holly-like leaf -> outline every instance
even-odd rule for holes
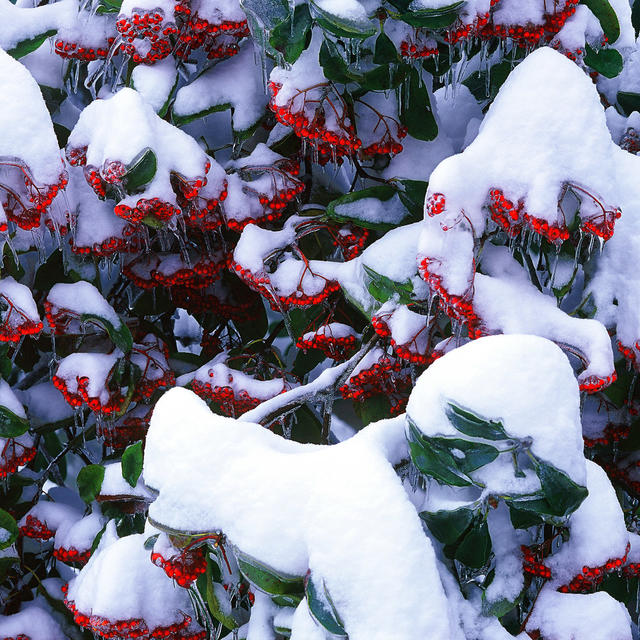
[[[319,56],[319,62],[327,79],[331,81],[346,84],[354,79],[344,58],[340,53],[336,44],[326,38],[321,45]]]
[[[142,443],[138,442],[127,447],[122,456],[121,466],[123,478],[128,482],[131,487],[135,487],[142,471],[143,465],[143,458]]]
[[[96,314],[81,314],[81,322],[91,322],[103,327],[113,342],[123,353],[127,353],[131,350],[133,343],[133,339],[130,331],[126,325],[122,321],[117,327],[111,322],[105,318]]]
[[[304,592],[304,582],[302,577],[295,576],[279,572],[256,559],[242,552],[236,551],[239,569],[246,579],[262,591],[271,595],[300,594]]]
[[[373,62],[376,64],[384,64],[397,62],[399,58],[396,47],[392,40],[383,32],[377,37],[374,49]]]
[[[379,302],[384,303],[395,296],[398,296],[398,301],[402,304],[408,304],[412,302],[413,286],[410,280],[400,283],[392,280],[386,276],[378,273],[368,266],[363,264],[364,270],[367,276],[367,288],[370,294]]]
[[[302,52],[308,45],[310,41],[312,21],[310,12],[307,4],[299,4],[295,9],[293,15],[286,20],[275,27],[270,33],[269,42],[274,49],[282,54],[286,62],[291,64],[296,61]]]
[[[628,116],[635,111],[640,112],[640,93],[619,91],[617,94],[617,101],[626,116]]]
[[[457,430],[466,435],[473,437],[477,437],[497,441],[509,439],[509,437],[501,423],[481,417],[450,402],[448,402],[445,411],[449,420]]]
[[[467,507],[451,510],[439,510],[435,512],[431,512],[425,511],[420,513],[420,517],[426,522],[429,529],[434,536],[440,541],[446,544],[454,544],[469,527],[474,517],[474,511]]]
[[[598,52],[586,44],[586,49],[587,53],[584,57],[584,62],[591,68],[608,78],[613,78],[620,74],[622,70],[624,62],[620,53],[615,49],[602,49]]]
[[[128,193],[134,193],[153,179],[157,169],[157,159],[154,151],[150,148],[146,148],[139,153],[127,167],[127,171],[123,179]]]
[[[312,13],[317,23],[325,30],[336,36],[343,38],[352,38],[363,39],[375,34],[375,28],[372,22],[367,19],[355,19],[333,13],[329,11],[310,0],[310,5]]]
[[[455,558],[460,562],[472,568],[479,568],[484,566],[488,561],[491,551],[492,546],[488,526],[486,521],[482,521],[472,528],[464,537],[457,548],[455,554]]]
[[[5,406],[0,405],[0,437],[5,438],[12,438],[20,436],[28,430],[29,424],[27,420],[17,415]]]
[[[577,509],[586,497],[588,493],[587,489],[574,482],[566,473],[543,461],[538,461],[536,468],[536,472],[540,480],[543,494],[545,498],[550,506],[552,515],[556,515],[564,518]]]
[[[23,57],[39,48],[47,39],[57,33],[57,29],[52,29],[33,37],[20,41],[15,47],[7,51],[7,53],[16,59]]]
[[[240,4],[247,16],[252,27],[253,36],[260,41],[260,40],[253,27],[257,27],[270,31],[286,21],[290,15],[290,7],[287,0],[240,0]]]
[[[438,134],[438,127],[431,108],[428,90],[425,83],[421,80],[418,69],[412,68],[409,74],[408,79],[401,88],[403,95],[401,99],[400,121],[406,126],[409,134],[415,138],[426,141],[430,141],[436,138]]]
[[[580,4],[587,6],[599,21],[604,33],[607,37],[611,45],[620,37],[620,27],[617,15],[615,11],[608,0],[580,0]]]
[[[323,580],[320,579],[320,585],[317,585],[312,575],[308,577],[305,587],[305,592],[310,613],[315,620],[330,633],[335,636],[344,637],[347,635],[343,625],[331,600]]]
[[[632,8],[632,24],[634,28],[636,37],[640,34],[640,0],[634,0]]]
[[[0,509],[0,550],[7,548],[16,540],[19,534],[19,530],[16,521],[9,513],[2,509]]]
[[[77,485],[80,496],[85,502],[89,503],[93,501],[100,492],[105,473],[104,467],[97,464],[90,464],[81,469],[77,478]]]
[[[460,9],[464,6],[466,1],[462,0],[444,7],[433,9],[419,9],[402,13],[398,18],[414,27],[421,27],[436,30],[445,29],[455,22],[458,17]]]

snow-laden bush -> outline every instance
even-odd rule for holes
[[[640,239],[639,0],[308,0],[64,0],[36,3],[0,1],[0,596],[0,639],[86,638],[304,640],[335,638],[621,640],[638,637],[638,577],[640,573],[637,373],[640,369],[640,285],[636,265]]]

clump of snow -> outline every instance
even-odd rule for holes
[[[39,606],[27,605],[19,612],[12,615],[4,616],[0,616],[0,636],[6,639],[16,639],[19,637],[26,637],[32,640],[66,640],[66,636],[59,624],[49,613]]]
[[[4,379],[0,379],[0,406],[4,406],[21,419],[26,419],[26,414],[22,404],[8,383]]]
[[[33,323],[40,323],[40,318],[39,313],[31,291],[28,287],[18,282],[11,276],[8,276],[0,280],[0,297],[5,298],[5,305],[7,301],[11,303],[16,307]],[[8,321],[17,321],[15,316]]]
[[[584,486],[586,475],[579,407],[579,390],[569,362],[560,349],[550,341],[535,336],[519,335],[502,335],[480,338],[448,353],[430,366],[419,378],[411,394],[407,408],[407,415],[424,434],[431,437],[461,436],[446,416],[447,403],[453,403],[481,417],[500,421],[508,435],[521,440],[531,439],[531,452],[537,457],[563,471],[576,483]],[[485,466],[484,480],[491,482],[491,467],[506,456],[500,455],[496,461]]]
[[[85,314],[98,316],[109,322],[116,328],[121,325],[121,320],[112,307],[93,284],[82,280],[74,283],[58,283],[53,286],[47,296],[47,301],[53,306],[61,310],[66,310],[81,316]]]
[[[160,112],[166,105],[172,90],[177,80],[176,60],[171,56],[170,56],[156,62],[152,65],[138,64],[133,71],[131,77],[132,84],[136,91],[141,94],[144,98],[153,108],[156,113]]]
[[[223,530],[234,547],[285,574],[303,576],[309,568],[318,579],[323,579],[349,635],[354,640],[389,637],[451,639],[446,602],[430,544],[424,536],[420,522],[378,440],[367,436],[367,429],[347,441],[327,448],[287,441],[256,424],[238,421],[211,414],[205,403],[183,388],[167,392],[156,406],[147,439],[144,473],[145,482],[159,491],[159,496],[150,507],[149,517],[159,526],[184,531],[209,532]],[[384,529],[384,538],[370,534]]]

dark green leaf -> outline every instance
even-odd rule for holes
[[[610,43],[612,44],[620,37],[620,28],[618,19],[615,11],[608,0],[580,0],[580,3],[588,7],[600,22],[602,28]]]
[[[269,40],[272,47],[283,55],[286,62],[291,63],[295,62],[302,52],[308,46],[310,39],[312,22],[308,4],[300,4],[295,9],[293,16],[278,25],[271,31]]]
[[[426,522],[429,529],[434,536],[440,541],[446,544],[454,544],[467,529],[471,523],[474,517],[474,512],[466,507],[453,510],[441,510],[434,512],[429,512],[425,511],[420,513],[420,517]]]
[[[634,0],[632,8],[632,24],[634,28],[636,37],[637,38],[640,33],[640,0]]]
[[[373,62],[376,64],[383,64],[398,62],[398,53],[396,47],[391,39],[383,32],[379,34],[376,40],[374,51]]]
[[[426,193],[428,186],[428,182],[405,179],[396,181],[405,189],[399,191],[399,195],[400,199],[409,212],[412,219],[419,220],[422,218]]]
[[[451,423],[457,430],[466,435],[473,437],[477,437],[497,441],[509,439],[509,437],[501,423],[478,416],[469,411],[449,402],[445,411],[448,418]]]
[[[363,264],[363,267],[367,276],[367,287],[370,294],[379,302],[384,303],[395,296],[398,295],[398,301],[402,304],[408,304],[412,302],[413,285],[410,280],[400,283],[396,282],[385,276],[378,273],[368,266]]]
[[[2,509],[0,509],[0,550],[9,547],[17,538],[19,534],[19,530],[16,521],[9,513]]]
[[[492,462],[499,454],[499,450],[490,445],[482,443],[472,442],[466,440],[454,438],[430,438],[432,445],[436,445],[444,451],[449,451],[455,462],[456,466],[463,474],[468,474]]]
[[[336,36],[343,38],[354,38],[363,39],[375,34],[375,28],[372,22],[368,19],[356,20],[332,13],[319,6],[310,0],[310,5],[313,15],[317,22],[322,28]]]
[[[506,60],[493,65],[488,71],[475,71],[463,80],[463,84],[467,87],[475,98],[480,101],[494,98],[512,70],[513,66],[512,61]]]
[[[421,9],[402,13],[398,18],[414,27],[422,27],[434,30],[445,29],[455,22],[458,17],[459,11],[465,4],[464,0],[461,0],[450,5],[435,9]]]
[[[206,598],[209,610],[213,617],[229,629],[235,629],[239,625],[226,609],[231,609],[228,606],[223,608],[222,604],[218,598],[214,587],[213,576],[213,567],[212,562],[208,559],[205,578],[206,582]]]
[[[29,424],[27,420],[17,415],[5,406],[0,405],[0,437],[5,438],[10,438],[20,436],[28,430]]]
[[[139,153],[127,167],[127,171],[124,180],[126,187],[127,193],[134,193],[147,184],[154,178],[157,168],[157,159],[154,151],[150,148],[146,148]]]
[[[5,579],[13,565],[20,565],[20,559],[17,557],[0,557],[0,583],[4,583]]]
[[[77,478],[77,484],[80,496],[85,502],[89,503],[93,501],[100,492],[102,484],[104,478],[105,470],[103,466],[96,464],[90,464],[81,469]]]
[[[383,419],[391,417],[391,405],[387,396],[382,394],[376,394],[361,401],[353,402],[353,409],[361,421],[364,426]]]
[[[155,534],[146,539],[144,543],[144,548],[147,550],[152,550],[160,534]]]
[[[283,607],[297,607],[302,599],[302,595],[300,594],[298,595],[279,595],[271,597],[272,602],[277,605]]]
[[[304,585],[303,578],[282,573],[241,552],[236,552],[239,569],[246,579],[262,591],[271,595],[300,594],[304,592]]]
[[[338,616],[334,606],[330,598],[323,580],[320,579],[321,585],[317,585],[311,575],[306,582],[305,591],[309,610],[313,618],[330,633],[335,636],[346,637],[346,633],[343,625]]]
[[[319,62],[322,67],[325,77],[331,81],[345,84],[351,81],[353,77],[350,72],[347,64],[344,58],[340,53],[336,44],[329,40],[325,39],[321,46],[319,54]]]
[[[617,94],[617,101],[626,116],[629,116],[633,111],[640,112],[640,93],[619,91]]]
[[[81,314],[81,322],[90,322],[95,323],[104,328],[113,342],[123,353],[127,353],[131,350],[133,343],[133,339],[130,330],[122,321],[117,328],[107,319],[96,314]]]
[[[289,18],[290,14],[290,7],[287,0],[241,0],[240,3],[243,9],[248,15],[254,25],[262,27],[268,31],[272,30]]]
[[[472,568],[479,568],[484,566],[488,561],[491,551],[491,540],[487,523],[483,521],[471,529],[462,540],[456,550],[455,557],[458,561]]]
[[[510,520],[515,529],[527,529],[530,527],[542,524],[544,521],[540,514],[534,511],[519,508],[519,503],[517,502],[509,501],[508,504],[510,512]]]
[[[540,480],[544,496],[549,504],[551,511],[551,515],[565,517],[577,509],[586,497],[588,493],[587,489],[573,482],[567,474],[557,469],[553,466],[542,461],[538,461],[536,468],[536,472]]]
[[[427,87],[420,77],[419,72],[416,68],[412,68],[409,74],[409,79],[401,88],[402,95],[400,101],[401,106],[400,115],[400,120],[407,128],[409,134],[415,138],[426,141],[430,141],[436,138],[438,134],[438,127],[432,111]]]
[[[596,71],[608,78],[614,78],[622,71],[623,65],[623,59],[620,53],[614,49],[603,49],[596,51],[586,44],[586,49],[587,53],[584,57],[584,63]]]
[[[119,13],[122,5],[122,0],[99,0],[98,8],[97,9],[97,13],[103,14],[106,13]]]
[[[122,456],[122,460],[121,465],[123,478],[128,482],[131,487],[135,487],[136,486],[143,467],[143,458],[142,443],[138,442],[127,447]]]
[[[23,40],[17,44],[14,48],[7,50],[7,53],[16,59],[18,59],[38,49],[44,42],[48,38],[56,34],[58,30],[53,29],[47,31],[32,38]]]

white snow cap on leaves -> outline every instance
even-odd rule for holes
[[[12,276],[8,276],[0,280],[0,296],[3,296],[17,307],[33,322],[40,322],[40,316],[30,288],[18,282]]]
[[[406,413],[424,434],[431,437],[459,435],[445,413],[448,401],[483,418],[500,420],[507,434],[520,439],[532,438],[531,450],[534,455],[563,471],[576,483],[584,486],[586,475],[579,404],[579,389],[569,362],[559,347],[546,339],[525,335],[501,335],[480,338],[448,353],[430,366],[419,378],[411,394]]]
[[[133,534],[106,545],[101,544],[75,579],[69,583],[68,600],[74,602],[77,610],[85,615],[93,615],[106,618],[113,622],[141,618],[150,630],[181,622],[185,613],[193,618],[193,610],[186,590],[178,586],[158,567],[151,562],[149,550],[145,549],[144,544],[148,534]]]
[[[483,234],[485,223],[484,204],[490,189],[499,187],[513,203],[523,198],[526,211],[531,215],[552,222],[556,222],[559,196],[563,183],[572,182],[583,186],[606,202],[615,204],[616,190],[616,174],[611,159],[616,149],[607,128],[604,112],[597,92],[591,80],[582,70],[560,53],[546,47],[532,53],[512,71],[486,115],[477,138],[463,153],[446,159],[435,169],[430,178],[429,194],[442,193],[446,196],[446,209],[454,219],[463,210],[471,222],[476,236]],[[434,216],[428,224],[439,225],[441,216]]]
[[[160,112],[166,105],[177,78],[176,62],[172,55],[167,57],[154,63],[153,65],[139,64],[133,70],[131,78],[133,86],[153,108],[155,112]]]
[[[93,284],[83,280],[73,283],[58,283],[53,286],[47,296],[47,301],[59,309],[68,310],[79,315],[88,314],[98,316],[108,321],[117,328],[121,324],[121,320],[112,307]]]
[[[63,167],[57,140],[50,116],[37,83],[25,67],[9,55],[0,49],[0,129],[3,133],[0,139],[0,156],[19,158],[28,166],[37,184],[42,185],[57,184]],[[6,25],[12,23],[10,19],[0,20],[0,24]],[[0,0],[4,3],[13,7],[7,0]]]
[[[8,383],[4,379],[0,379],[0,406],[5,407],[19,417],[19,418],[26,419],[26,414],[23,405],[18,399]]]
[[[573,640],[577,638],[587,638],[591,640],[631,640],[632,636],[630,618],[625,606],[605,592],[589,594],[567,594],[558,592],[550,585],[545,585],[541,592],[526,626],[528,631],[538,630],[544,640]]]
[[[66,635],[61,628],[57,621],[45,610],[37,606],[27,606],[18,613],[7,616],[0,616],[0,637],[5,638],[16,638],[21,635],[27,636],[31,640],[66,640]]]
[[[192,393],[179,387],[164,394],[154,410],[145,450],[144,477],[147,484],[160,491],[148,515],[157,525],[184,531],[208,532],[222,530],[236,548],[283,573],[304,576],[308,569],[325,583],[351,640],[387,640],[395,636],[407,640],[448,640],[452,637],[445,600],[433,550],[418,517],[386,455],[389,449],[387,439],[368,436],[370,426],[346,442],[326,447],[300,444],[284,439],[254,423],[242,422],[212,414],[205,403]]]

